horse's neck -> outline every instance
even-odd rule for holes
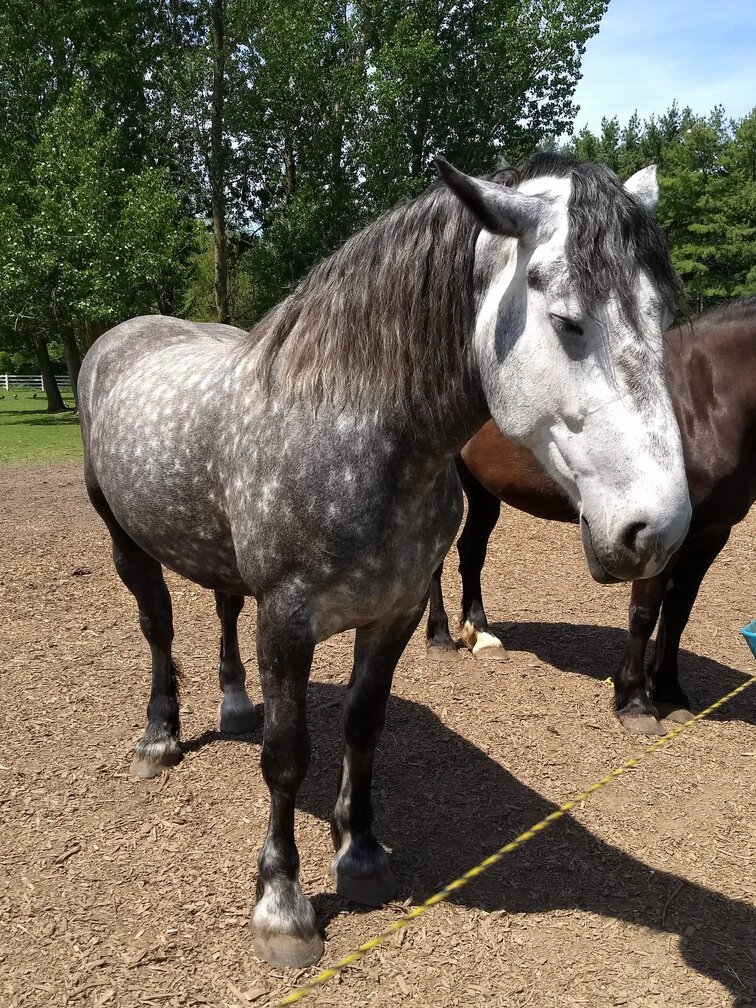
[[[383,400],[378,393],[372,399],[368,394],[360,407],[348,402],[330,401],[328,395],[320,405],[309,404],[305,395],[298,395],[296,383],[285,392],[276,380],[275,371],[285,368],[287,355],[291,352],[291,345],[284,343],[272,364],[274,396],[284,403],[288,401],[315,416],[333,417],[335,423],[341,415],[358,430],[361,426],[372,431],[372,436],[396,443],[405,452],[426,460],[435,458],[444,462],[456,456],[464,445],[490,417],[477,368],[470,361],[459,365],[465,368],[465,374],[446,375],[433,372],[428,374],[427,383],[411,401],[399,405]],[[235,362],[245,374],[255,374],[255,357],[265,350],[266,335],[252,334],[245,357]]]
[[[491,416],[480,384],[470,380],[469,386],[453,395],[442,389],[434,389],[435,397],[430,399],[430,408],[417,406],[410,415],[410,422],[405,424],[405,430],[412,432],[412,438],[419,453],[445,460],[455,457]]]
[[[739,327],[712,327],[691,334],[683,328],[672,331],[667,344],[668,370],[676,413],[688,441],[688,449],[693,451],[698,444],[708,445],[712,437],[718,439],[723,462],[743,450],[756,457],[756,369],[743,366],[750,358],[756,345],[756,324]],[[710,464],[715,465],[718,460],[712,459]]]

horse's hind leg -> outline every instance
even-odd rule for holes
[[[374,906],[387,902],[395,895],[397,887],[384,849],[374,836],[371,791],[374,752],[382,731],[394,669],[423,612],[424,605],[400,621],[374,628],[357,630],[354,665],[344,705],[345,746],[337,799],[331,825],[332,837],[336,853],[331,866],[338,894],[356,902]]]
[[[306,711],[307,686],[315,642],[310,622],[302,608],[292,609],[291,604],[277,606],[273,600],[261,599],[258,606],[257,649],[265,712],[264,736],[261,759],[262,772],[270,793],[270,814],[268,830],[258,861],[257,901],[251,918],[255,952],[272,965],[302,967],[316,962],[322,955],[324,946],[317,928],[313,907],[303,894],[299,882],[299,858],[295,840],[294,823],[296,795],[308,768],[310,747]]]
[[[238,619],[244,604],[243,596],[215,591],[215,597],[217,614],[221,624],[220,661],[219,675],[222,697],[219,713],[219,725],[220,731],[232,734],[247,734],[256,728],[256,718],[254,706],[246,691],[246,672],[240,656],[237,631]]]
[[[133,541],[120,526],[102,496],[90,489],[90,498],[110,530],[115,566],[118,574],[138,603],[140,628],[150,647],[152,659],[152,682],[146,731],[137,744],[131,767],[132,777],[145,779],[159,775],[164,768],[174,766],[182,759],[179,741],[178,672],[172,658],[173,625],[171,599],[163,577],[161,565]]]
[[[460,653],[456,643],[451,636],[449,628],[448,619],[444,604],[442,585],[441,581],[443,568],[441,563],[433,574],[430,584],[430,597],[428,621],[426,631],[426,641],[428,652],[428,657],[440,661],[459,661]]]
[[[459,556],[459,570],[462,581],[462,601],[461,638],[476,656],[483,652],[485,657],[498,658],[505,657],[504,647],[499,638],[490,632],[482,598],[481,575],[490,536],[498,520],[501,504],[500,500],[483,487],[467,470],[462,464],[458,464],[462,485],[468,501],[468,511],[465,523],[457,544]]]

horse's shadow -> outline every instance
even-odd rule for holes
[[[452,897],[459,904],[488,911],[539,913],[559,909],[580,909],[677,936],[687,963],[726,988],[737,1008],[751,1008],[756,1002],[756,961],[749,949],[756,934],[756,908],[743,901],[732,899],[663,871],[654,871],[635,858],[602,841],[572,819],[564,819]],[[501,845],[554,810],[555,806],[519,781],[478,748],[446,726],[428,707],[392,696],[385,733],[377,757],[374,794],[378,836],[394,851],[392,863],[400,883],[400,897],[421,901]],[[310,719],[313,744],[311,767],[298,797],[298,807],[324,820],[329,820],[335,796],[335,778],[342,744],[341,709],[344,687],[313,682],[310,693]],[[322,924],[353,907],[331,893],[321,893],[312,900]],[[189,751],[229,738],[210,731],[185,746]],[[262,735],[260,730],[245,742],[257,746]]]
[[[528,652],[562,671],[573,672],[603,681],[617,669],[628,632],[612,627],[562,623],[522,622],[517,624],[507,623],[490,625],[508,650]],[[695,710],[700,711],[744,681],[744,674],[714,660],[680,649],[680,682],[689,692]],[[743,702],[728,704],[712,714],[712,720],[728,721],[739,720],[756,725],[756,704],[747,693]],[[649,644],[649,655],[653,654],[653,644]],[[743,654],[749,654],[743,642]]]

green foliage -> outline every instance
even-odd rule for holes
[[[696,313],[707,306],[734,297],[756,294],[756,109],[738,123],[725,118],[722,108],[716,108],[704,118],[674,104],[668,111],[641,124],[636,116],[622,129],[616,118],[603,120],[600,136],[583,129],[566,148],[576,156],[606,163],[625,178],[649,162],[658,164],[661,198],[658,216],[669,241],[673,260],[683,279],[690,308]]]
[[[254,279],[249,288],[259,313],[285,294],[313,262],[327,254],[364,223],[398,201],[416,194],[435,178],[433,156],[443,153],[472,170],[488,170],[505,149],[511,158],[528,153],[549,136],[566,129],[576,112],[571,101],[586,40],[597,31],[605,0],[532,0],[522,3],[500,0],[426,0],[345,3],[341,0],[294,0],[272,5],[242,0],[230,9],[236,48],[229,79],[230,133],[238,140],[231,166],[236,175],[230,221],[240,236],[256,235],[240,244],[241,261]]]
[[[139,312],[169,309],[180,297],[190,225],[184,196],[177,188],[176,175],[167,164],[155,163],[153,153],[163,149],[150,82],[157,79],[167,43],[157,32],[159,19],[148,0],[128,0],[109,6],[37,0],[10,0],[0,7],[0,189],[0,226],[6,236],[0,266],[0,349],[28,360],[33,355],[34,333],[45,333],[55,360],[55,340],[61,332],[77,332],[82,345],[85,326],[111,323]]]
[[[237,324],[248,325],[290,290],[311,265],[385,208],[422,190],[434,178],[433,157],[440,152],[472,171],[487,171],[501,154],[514,162],[568,131],[576,113],[572,99],[586,42],[597,30],[608,0],[281,0],[225,0],[226,51],[222,156],[228,233],[231,312]],[[118,4],[94,5],[83,0],[4,0],[0,13],[0,223],[4,239],[0,275],[0,370],[33,363],[34,333],[45,333],[54,362],[62,361],[62,336],[92,330],[142,312],[165,311],[200,319],[215,318],[211,199],[210,118],[213,77],[209,4],[204,0],[119,0]],[[658,162],[663,196],[660,215],[694,307],[755,290],[756,112],[739,123],[727,122],[721,110],[701,118],[677,106],[647,121],[606,119],[598,136],[584,129],[568,146],[577,156],[607,163],[625,178],[645,164]]]
[[[106,126],[104,113],[92,104],[82,84],[77,84],[69,95],[61,97],[39,131],[31,173],[15,184],[20,196],[16,205],[4,209],[3,221],[12,236],[0,278],[0,303],[23,305],[23,316],[33,324],[52,330],[69,323],[80,325],[87,320],[116,321],[129,315],[158,308],[177,284],[178,257],[186,241],[186,226],[180,219],[179,199],[169,186],[165,168],[145,167],[131,175],[121,163],[119,130]]]

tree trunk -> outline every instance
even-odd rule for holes
[[[107,330],[107,325],[101,322],[93,321],[86,321],[84,324],[84,338],[86,349],[90,349],[96,340],[100,336]]]
[[[225,212],[225,162],[223,146],[225,83],[224,0],[212,0],[211,17],[211,43],[213,58],[213,74],[209,174],[210,178],[214,248],[214,287],[217,318],[220,323],[231,324],[228,282],[228,263]]]
[[[53,373],[52,365],[50,361],[46,339],[42,331],[38,329],[35,334],[35,346],[48,404],[47,412],[64,412],[67,408],[64,403]]]
[[[81,365],[81,357],[75,333],[72,326],[64,326],[62,335],[65,360],[72,388],[74,399],[78,409],[78,391],[77,386],[79,373]]]
[[[291,202],[296,194],[297,180],[296,164],[293,149],[287,134],[284,145],[285,186],[285,198],[287,204]]]

